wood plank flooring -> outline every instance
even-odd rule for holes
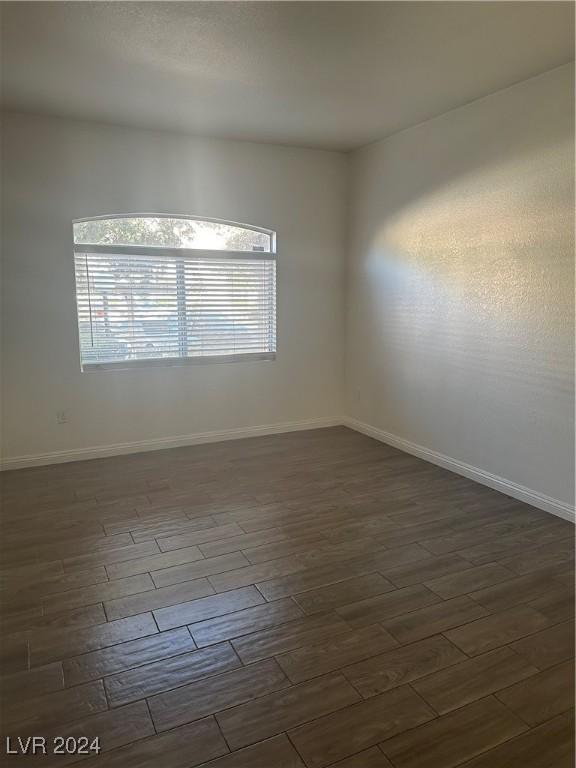
[[[46,735],[48,755],[5,754],[7,764],[109,768],[329,768],[573,768],[574,643],[574,542],[571,524],[341,427],[3,473],[0,583],[2,734],[12,738]],[[101,753],[54,755],[51,740],[54,736],[100,738]]]

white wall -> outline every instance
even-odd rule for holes
[[[573,498],[574,441],[573,436],[573,115],[571,66],[566,66],[506,89],[357,151],[353,157],[351,238],[347,299],[346,410],[349,415],[368,425],[568,504]]]
[[[571,69],[563,66],[352,153],[350,187],[346,182],[347,157],[337,153],[237,142],[215,141],[35,116],[7,115],[4,124],[3,226],[3,427],[4,457],[11,458],[264,425],[349,416],[359,423],[436,455],[440,454],[569,505],[573,497],[573,141]],[[118,212],[157,212],[223,217],[277,229],[279,246],[278,359],[272,363],[229,364],[90,373],[80,373],[74,295],[71,219]],[[56,410],[69,409],[69,424],[56,425]],[[344,243],[348,235],[349,247],[344,305]],[[341,352],[346,324],[346,357]],[[345,369],[345,399],[340,393]]]
[[[3,284],[4,457],[9,458],[206,432],[322,418],[335,418],[341,414],[345,173],[346,157],[337,153],[237,142],[199,140],[184,136],[10,113],[5,117],[3,144]],[[276,361],[82,373],[79,364],[71,227],[73,218],[119,212],[159,212],[206,215],[264,226],[278,231],[278,353]],[[56,410],[69,409],[69,424],[57,425]]]

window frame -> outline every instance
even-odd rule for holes
[[[165,213],[123,213],[77,218],[72,221],[73,243],[73,255],[92,253],[145,256],[161,255],[170,258],[228,261],[273,261],[275,265],[274,298],[274,350],[269,352],[236,353],[225,355],[204,355],[138,359],[103,362],[83,362],[80,335],[80,320],[77,285],[75,279],[75,300],[78,325],[78,342],[81,372],[92,372],[114,370],[129,370],[142,368],[175,367],[220,363],[272,361],[276,359],[277,351],[277,264],[276,231],[253,225],[219,218],[197,215]],[[158,218],[181,219],[223,224],[266,234],[270,239],[270,251],[182,248],[162,246],[95,244],[89,243],[76,243],[74,235],[74,225],[84,222],[127,218]]]

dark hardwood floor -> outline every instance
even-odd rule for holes
[[[2,475],[1,666],[2,731],[18,753],[18,737],[45,735],[50,754],[55,736],[100,738],[101,754],[8,755],[6,763],[136,768],[326,768],[548,768],[573,768],[574,549],[571,524],[341,427],[10,472]]]

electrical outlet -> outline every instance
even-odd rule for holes
[[[69,412],[66,408],[62,410],[57,410],[56,413],[56,418],[57,424],[64,424],[68,423],[69,417]]]

